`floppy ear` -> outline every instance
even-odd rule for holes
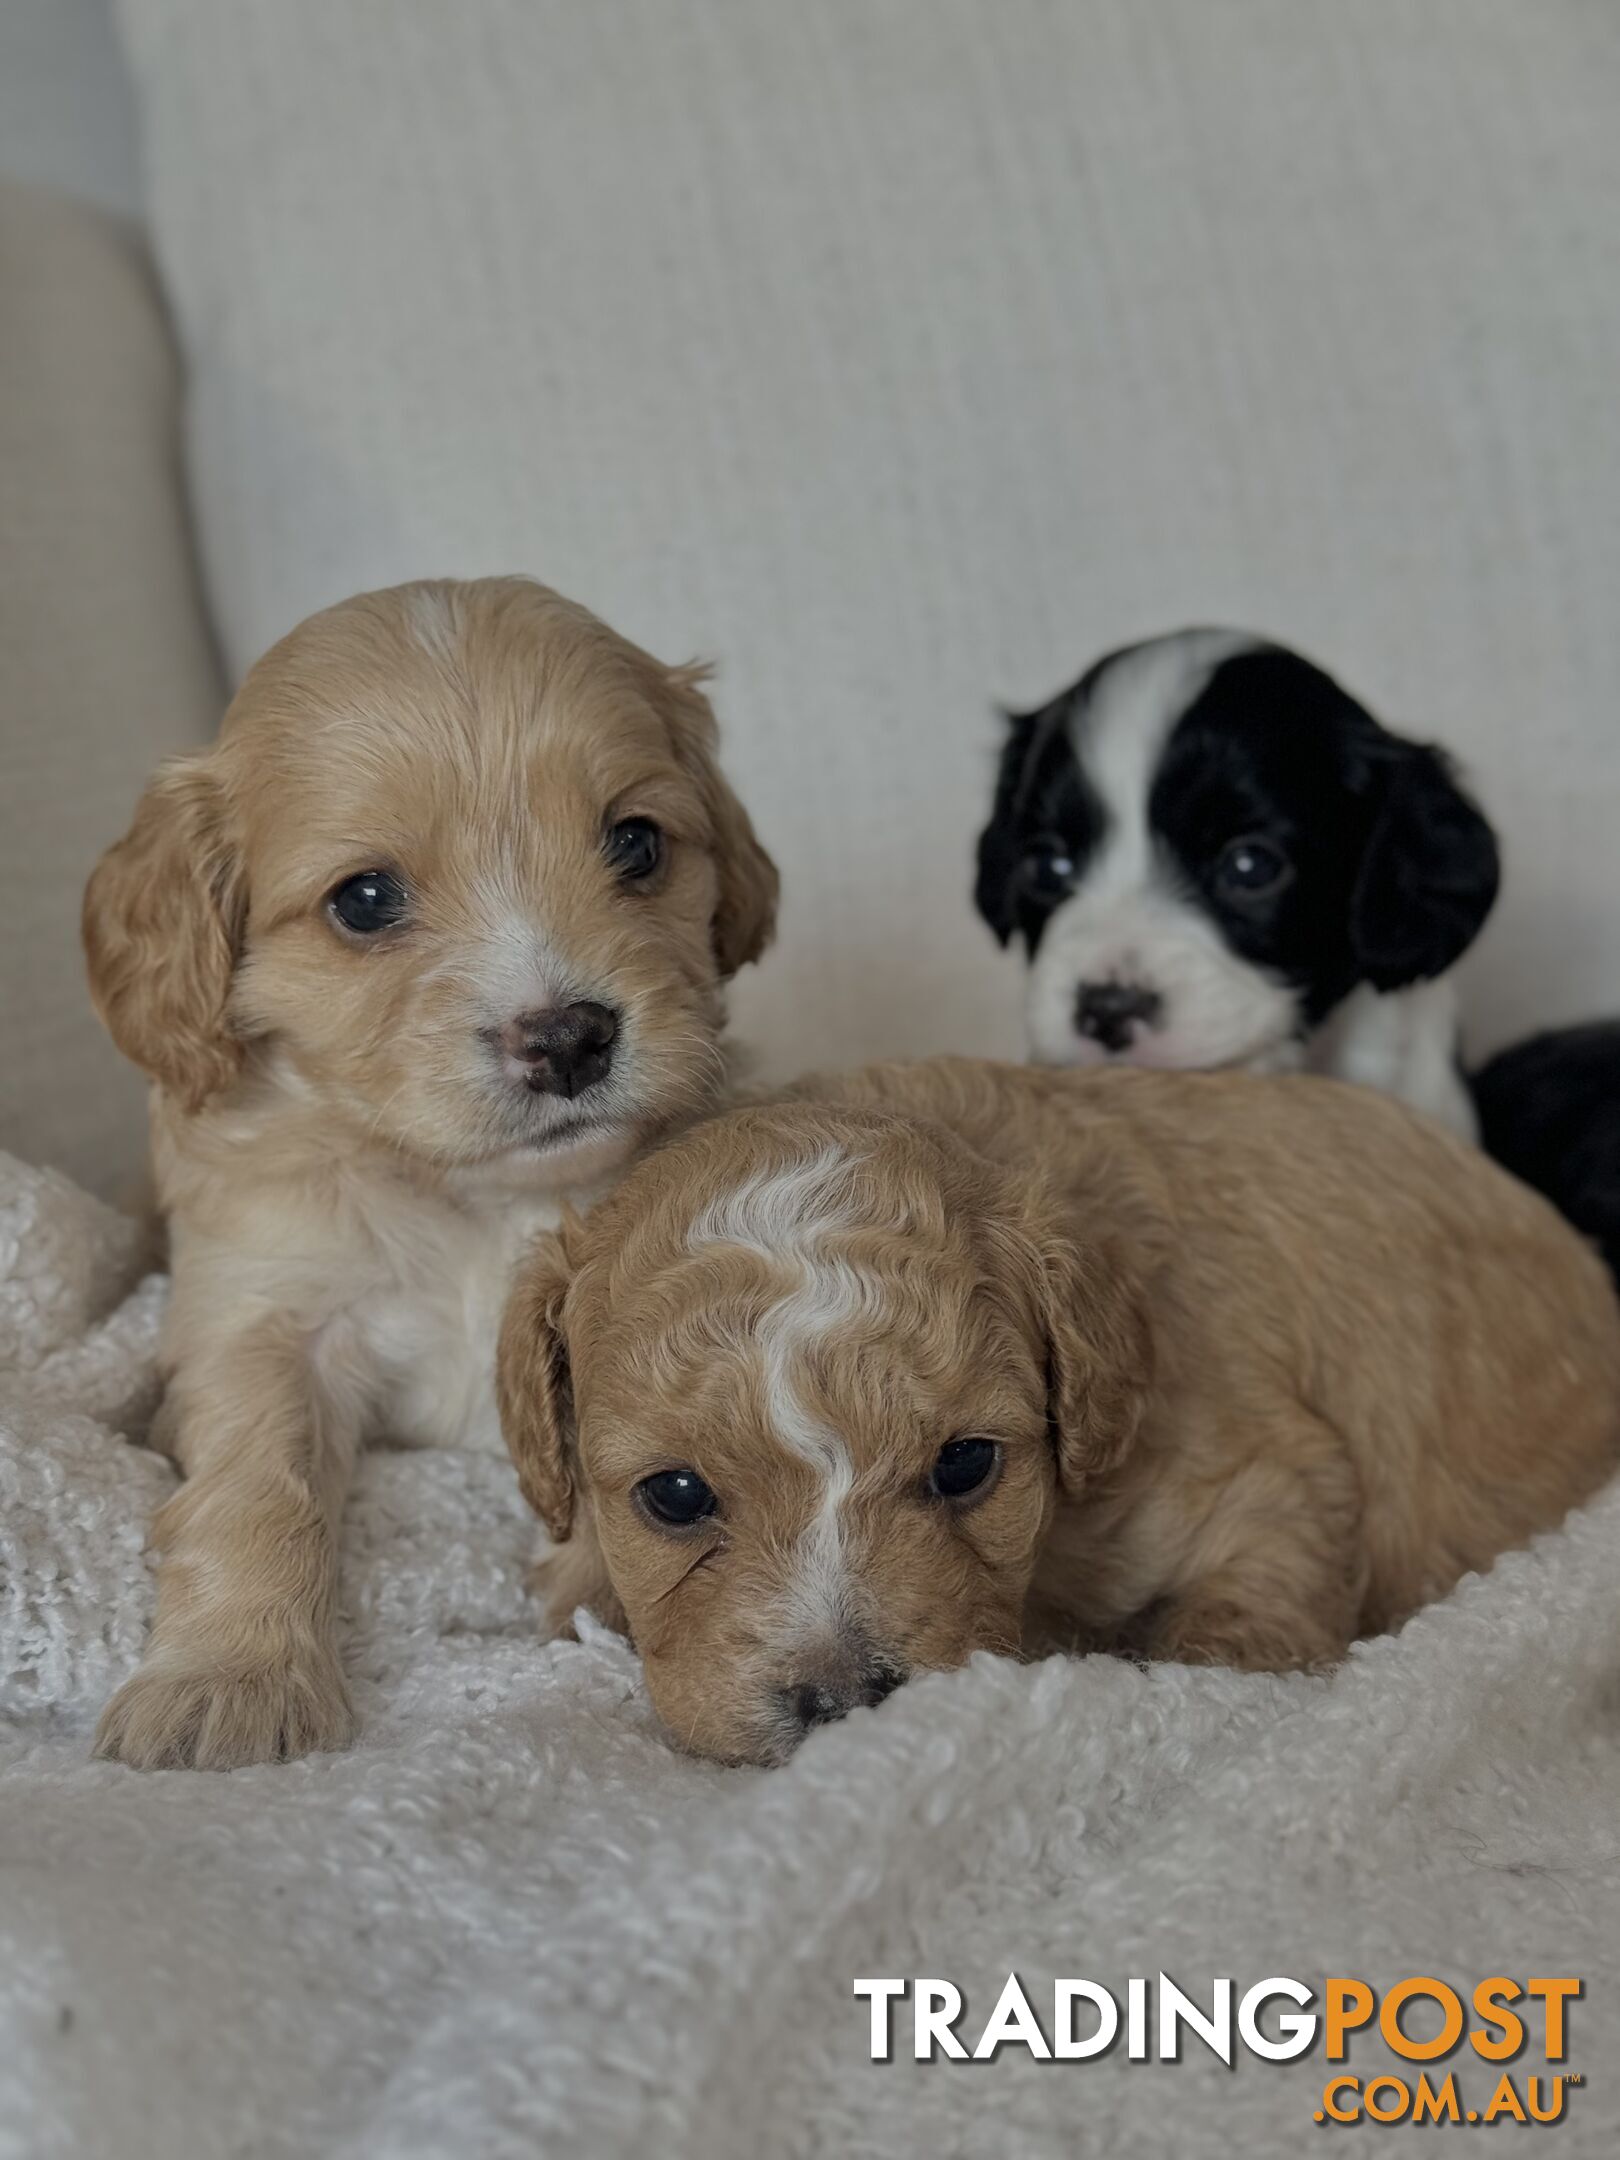
[[[1402,742],[1385,786],[1382,804],[1361,862],[1351,903],[1351,942],[1365,981],[1385,992],[1440,975],[1460,957],[1481,929],[1497,896],[1500,868],[1494,829],[1459,784],[1444,753],[1428,746]]]
[[[721,772],[718,759],[718,729],[713,710],[701,687],[710,672],[704,665],[692,665],[664,670],[667,689],[666,710],[678,758],[698,784],[708,815],[719,882],[719,898],[711,934],[720,975],[728,979],[744,964],[758,959],[774,934],[779,887],[776,866],[759,842],[747,812]]]
[[[229,834],[224,796],[207,754],[174,760],[160,769],[141,798],[129,833],[103,856],[87,884],[81,923],[95,1008],[121,1050],[192,1110],[236,1077],[244,1049],[227,1020],[227,1004],[246,914],[246,887],[240,856]]]
[[[1046,1241],[1041,1256],[1048,1362],[1049,1408],[1061,1482],[1073,1494],[1121,1461],[1134,1441],[1146,1404],[1154,1373],[1154,1344],[1144,1287],[1125,1256],[1059,1237]]]
[[[1006,946],[1017,927],[1016,882],[1022,856],[1022,823],[1017,810],[1017,799],[1041,714],[1003,712],[1009,730],[1001,752],[991,817],[978,839],[975,905],[1000,944]]]
[[[1087,1160],[1069,1165],[1061,1193],[1039,1178],[1029,1181],[989,1217],[992,1241],[999,1250],[998,1275],[1022,1284],[1045,1348],[1049,1421],[1061,1482],[1072,1494],[1122,1460],[1136,1436],[1156,1374],[1152,1318],[1156,1280],[1174,1252],[1175,1222],[1151,1175],[1103,1137]],[[1078,1220],[1108,1225],[1106,1238],[1076,1237],[1066,1226]]]
[[[497,1347],[496,1392],[502,1433],[516,1469],[522,1493],[557,1543],[568,1540],[575,1514],[574,1410],[562,1314],[571,1272],[561,1235],[550,1233],[538,1238],[521,1261],[504,1313]]]

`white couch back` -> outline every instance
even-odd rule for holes
[[[970,912],[970,859],[997,736],[990,704],[1047,694],[1105,644],[1196,619],[1272,632],[1323,659],[1393,723],[1455,746],[1506,833],[1507,893],[1472,976],[1476,1042],[1620,1002],[1612,828],[1620,787],[1620,428],[1620,48],[1586,0],[942,0],[625,0],[591,8],[570,0],[120,0],[140,98],[155,232],[192,372],[192,476],[212,596],[235,669],[302,613],[351,589],[421,573],[532,569],[667,656],[715,655],[730,762],[785,873],[782,942],[738,1002],[774,1068],[941,1047],[1016,1051],[1019,974]]]

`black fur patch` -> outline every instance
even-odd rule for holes
[[[1551,1201],[1572,1224],[1597,1244],[1616,1280],[1620,1283],[1620,1022],[1600,1022],[1541,1034],[1497,1054],[1471,1081],[1485,1149],[1500,1164]]]

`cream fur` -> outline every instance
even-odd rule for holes
[[[954,1667],[979,1648],[1066,1646],[1273,1670],[1333,1663],[1357,1636],[1388,1628],[1589,1496],[1620,1458],[1620,1312],[1602,1265],[1552,1210],[1471,1149],[1377,1092],[1310,1077],[1057,1071],[943,1059],[809,1081],[787,1099],[727,1111],[653,1152],[578,1230],[538,1245],[502,1336],[504,1426],[529,1489],[567,1480],[582,1496],[570,1590],[604,1573],[644,1656],[652,1698],[685,1745],[728,1758],[776,1762],[800,1737],[783,1712],[808,1685],[844,1706],[875,1698],[882,1676]],[[794,1403],[837,1439],[850,1468],[837,1502],[838,1587],[806,1629],[785,1627],[827,1506],[769,1386],[776,1316],[804,1294],[805,1250],[852,1285],[820,1303],[826,1323],[794,1345]],[[673,1463],[694,1468],[719,1504],[675,1537],[634,1504],[639,1479]],[[995,1461],[983,1484],[947,1503],[930,1486],[940,1449],[961,1438],[990,1441]],[[691,1226],[754,1217],[768,1196],[773,1235],[718,1249]],[[826,1207],[827,1163],[861,1158],[836,1211]]]
[[[159,1605],[147,1659],[106,1710],[98,1748],[135,1764],[229,1765],[342,1744],[353,1728],[334,1631],[336,1529],[357,1450],[369,1439],[487,1449],[500,1444],[492,1387],[494,1343],[514,1259],[534,1232],[593,1200],[636,1146],[710,1100],[721,1075],[722,980],[763,946],[772,926],[775,874],[715,763],[714,723],[692,670],[668,670],[544,587],[516,579],[407,587],[350,601],[300,627],[251,671],[211,752],[164,770],[89,885],[84,926],[97,1005],[121,1045],[153,1074],[154,1166],[171,1227],[174,1283],[164,1348],[173,1372],[165,1424],[187,1482],[158,1518]],[[610,1074],[580,1098],[532,1092],[498,1037],[510,1019],[587,997],[620,1016]],[[404,923],[361,941],[332,920],[326,896],[366,867],[398,874],[410,901]],[[603,847],[608,826],[629,815],[653,820],[665,837],[657,871],[632,891],[616,876]]]

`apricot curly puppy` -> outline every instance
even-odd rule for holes
[[[134,1764],[223,1767],[343,1745],[354,1729],[333,1626],[338,1521],[356,1450],[365,1438],[499,1447],[492,1389],[494,1337],[513,1259],[528,1234],[605,1186],[635,1147],[710,1101],[721,1073],[722,984],[771,934],[777,877],[716,763],[716,728],[696,670],[664,667],[552,591],[517,578],[413,585],[349,600],[296,628],[249,673],[212,750],[164,766],[89,883],[83,920],[94,999],[116,1042],[153,1077],[153,1151],[174,1254],[165,1432],[187,1480],[155,1526],[161,1558],[156,1619],[145,1661],[104,1713],[98,1751]]]
[[[985,1647],[1009,1652],[1066,1645],[1269,1669],[1331,1662],[1358,1634],[1386,1628],[1590,1495],[1620,1454],[1620,1310],[1600,1262],[1543,1201],[1438,1127],[1379,1094],[1322,1079],[1035,1070],[942,1059],[806,1083],[793,1097],[716,1116],[652,1153],[588,1220],[542,1240],[524,1267],[502,1330],[499,1387],[505,1429],[529,1499],[562,1545],[547,1570],[554,1619],[584,1601],[630,1625],[657,1709],[683,1744],[728,1759],[776,1762],[815,1724]]]

